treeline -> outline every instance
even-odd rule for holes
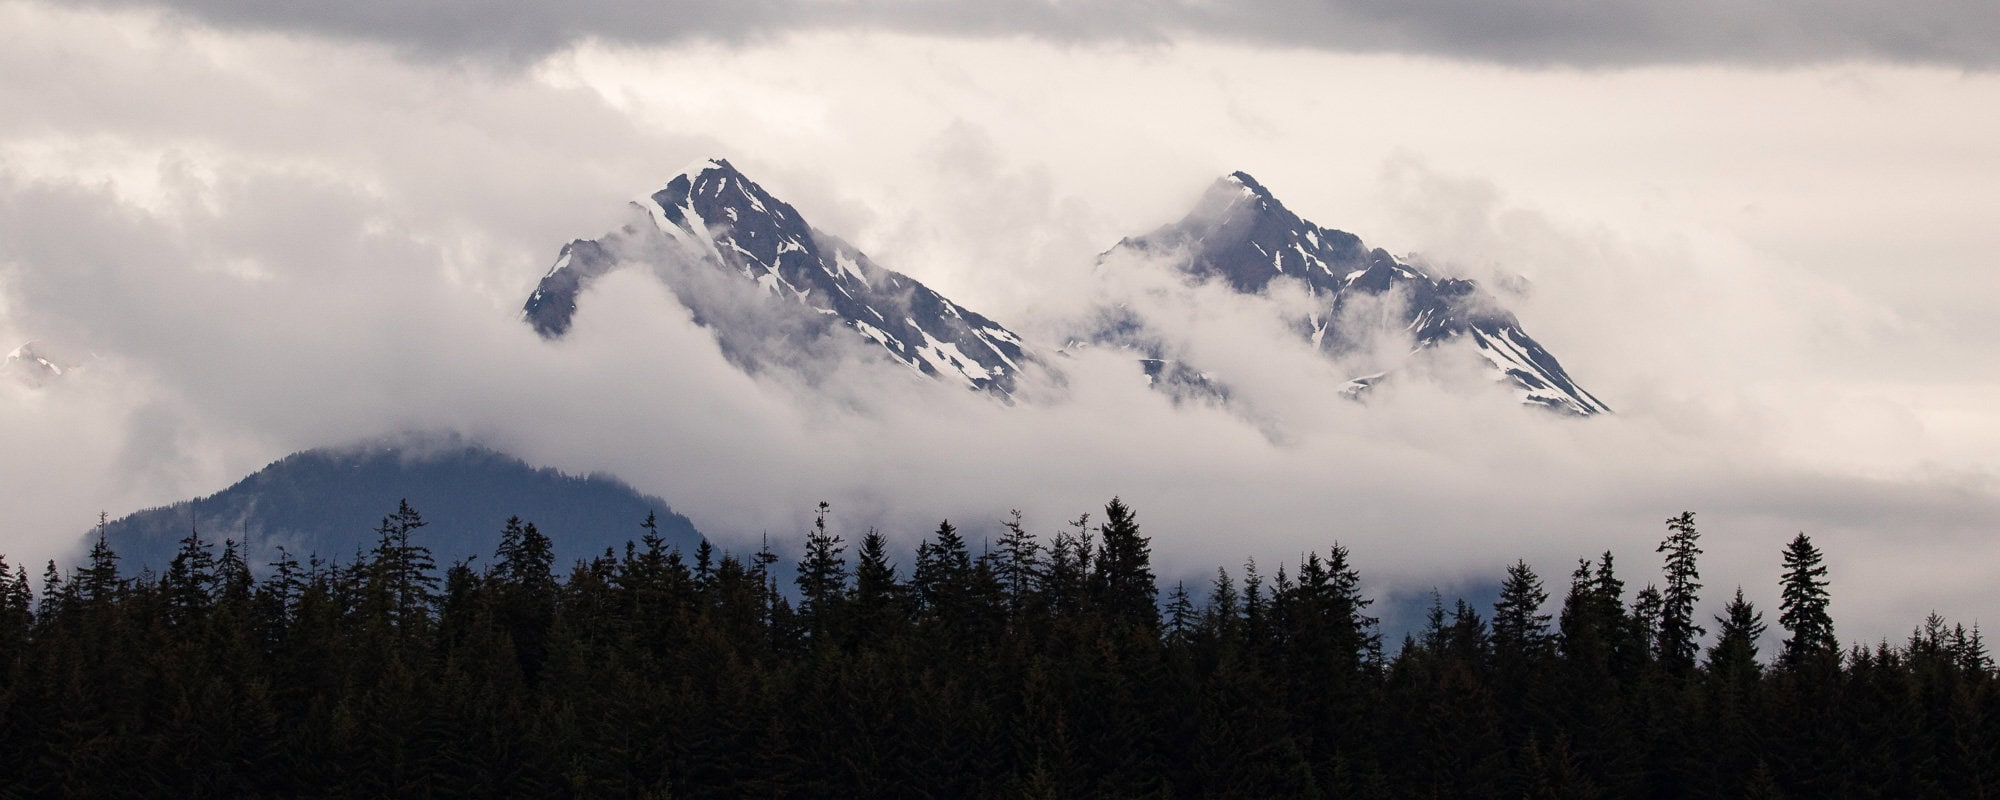
[[[1252,563],[1161,594],[1135,513],[1117,500],[1043,541],[1013,516],[999,540],[977,552],[946,522],[901,564],[875,530],[850,542],[828,528],[824,503],[787,588],[770,547],[745,556],[668,548],[648,518],[637,542],[558,572],[550,539],[531,523],[509,522],[490,561],[437,566],[422,539],[423,518],[406,504],[382,522],[374,549],[342,564],[282,556],[256,579],[237,546],[188,535],[166,573],[124,577],[102,537],[83,566],[64,574],[51,562],[36,593],[24,568],[0,569],[0,796],[368,796],[1248,798],[1376,797],[1990,797],[2000,790],[2000,710],[1993,665],[1978,634],[1932,616],[1903,643],[1841,649],[1833,629],[1823,557],[1803,533],[1786,546],[1777,632],[1738,590],[1719,615],[1704,615],[1693,514],[1669,520],[1660,578],[1629,594],[1610,553],[1577,562],[1559,601],[1525,562],[1510,567],[1493,608],[1437,601],[1423,630],[1386,649],[1348,551],[1337,545],[1267,574]]]

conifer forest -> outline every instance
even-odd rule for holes
[[[1420,631],[1383,642],[1358,565],[1338,543],[1291,564],[1221,566],[1204,585],[1159,585],[1137,512],[1116,499],[1051,535],[1036,535],[1015,514],[998,540],[981,547],[944,522],[912,552],[893,552],[883,534],[832,531],[824,503],[790,566],[768,545],[755,553],[681,552],[636,519],[630,544],[577,564],[556,564],[549,535],[518,519],[496,532],[491,558],[439,565],[425,544],[423,515],[405,503],[382,521],[372,550],[340,563],[290,555],[252,566],[236,543],[191,532],[163,574],[126,572],[103,539],[74,569],[6,565],[0,585],[0,797],[1262,798],[1991,797],[2000,792],[2000,691],[1980,633],[1932,615],[1901,641],[1843,647],[1830,608],[1839,581],[1805,533],[1770,557],[1783,565],[1780,608],[1762,610],[1701,583],[1699,531],[1692,513],[1668,519],[1657,553],[1593,554],[1545,573],[1523,562],[1507,567],[1493,607],[1437,599]]]

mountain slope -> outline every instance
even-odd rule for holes
[[[795,320],[778,331],[800,346],[837,324],[877,344],[888,356],[920,373],[981,390],[1010,394],[1022,366],[1033,359],[1017,335],[995,322],[957,304],[907,276],[882,267],[843,240],[810,226],[793,207],[775,198],[722,159],[699,162],[635,205],[646,219],[598,240],[576,240],[565,247],[524,306],[524,319],[546,338],[559,338],[569,330],[583,290],[598,277],[632,260],[672,259],[740,276],[770,298],[791,301],[825,323]],[[758,347],[775,332],[737,320],[739,310],[715,301],[700,289],[707,276],[683,274],[684,280],[669,282],[700,323],[715,329],[727,353],[748,367],[759,366]]]
[[[1484,359],[1496,379],[1512,383],[1523,402],[1581,416],[1610,412],[1609,407],[1576,383],[1551,353],[1529,336],[1512,313],[1472,281],[1432,276],[1378,248],[1370,249],[1354,234],[1322,227],[1295,215],[1252,177],[1239,171],[1216,181],[1186,218],[1143,236],[1122,241],[1106,257],[1125,249],[1142,256],[1170,258],[1193,279],[1222,281],[1238,292],[1258,293],[1282,277],[1299,281],[1313,299],[1316,310],[1296,323],[1302,334],[1327,355],[1341,355],[1367,337],[1348,312],[1360,301],[1396,298],[1402,302],[1385,304],[1401,316],[1391,321],[1410,333],[1417,349],[1468,346]],[[1356,378],[1351,391],[1364,391],[1382,375]]]
[[[506,518],[516,515],[535,524],[553,539],[560,565],[639,538],[641,521],[654,512],[662,537],[691,551],[702,535],[658,498],[642,495],[618,480],[601,475],[571,476],[552,469],[538,469],[510,456],[479,447],[455,445],[440,447],[380,447],[308,450],[279,460],[214,495],[135,513],[110,523],[105,532],[125,571],[163,570],[192,524],[209,540],[249,540],[251,563],[259,569],[283,547],[301,561],[310,554],[345,561],[376,543],[375,527],[405,499],[426,518],[418,542],[431,548],[440,565],[472,556],[490,560]]]

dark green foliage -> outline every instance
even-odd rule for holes
[[[1656,652],[1662,667],[1671,674],[1683,674],[1693,667],[1700,639],[1706,630],[1694,622],[1694,608],[1699,599],[1700,583],[1696,560],[1702,552],[1697,545],[1699,533],[1695,527],[1691,511],[1668,520],[1669,535],[1656,550],[1666,555],[1664,571],[1667,584],[1660,594]]]
[[[1779,662],[1787,669],[1799,670],[1839,657],[1839,648],[1829,610],[1827,568],[1822,564],[1823,556],[1804,533],[1800,532],[1786,547],[1783,553],[1783,575],[1779,623],[1790,635],[1784,642]]]
[[[1539,612],[1548,599],[1539,578],[1523,560],[1509,567],[1495,608],[1493,622],[1493,637],[1496,653],[1501,660],[1529,664],[1535,663],[1547,655],[1551,644],[1547,625],[1552,616]]]
[[[1095,584],[1101,606],[1108,617],[1116,623],[1151,627],[1158,625],[1158,611],[1155,604],[1158,592],[1150,563],[1150,542],[1140,532],[1136,516],[1120,499],[1114,497],[1105,507],[1105,521],[1099,531],[1101,539],[1095,562]]]
[[[1766,629],[1762,616],[1744,597],[1741,587],[1738,587],[1732,600],[1726,605],[1724,614],[1714,618],[1720,627],[1717,639],[1709,651],[1706,666],[1709,672],[1721,679],[1753,684],[1759,672],[1757,657],[1757,641]]]
[[[811,636],[818,640],[825,640],[839,622],[840,604],[846,593],[847,574],[844,543],[838,535],[828,531],[826,522],[830,506],[822,501],[818,507],[813,530],[808,532],[804,557],[800,561],[795,581],[801,597],[800,613]]]
[[[1042,546],[1014,514],[997,544],[977,555],[949,522],[920,543],[906,584],[881,532],[860,535],[852,560],[822,505],[797,563],[794,595],[778,591],[779,556],[767,545],[745,559],[702,542],[690,564],[647,517],[637,542],[561,566],[556,542],[533,522],[509,519],[488,567],[465,558],[440,571],[425,548],[423,518],[405,502],[376,529],[376,546],[343,564],[278,555],[255,579],[236,541],[214,546],[191,531],[165,574],[123,578],[104,539],[74,576],[49,567],[36,598],[25,570],[0,562],[0,796],[1023,797],[1203,798],[1979,797],[2000,793],[2000,685],[1981,632],[1931,616],[1904,641],[1765,669],[1757,650],[1765,623],[1740,590],[1721,610],[1704,659],[1672,666],[1700,632],[1681,612],[1695,605],[1691,515],[1672,522],[1665,590],[1643,589],[1628,612],[1610,554],[1576,563],[1553,631],[1543,582],[1525,561],[1507,567],[1490,620],[1468,602],[1436,596],[1427,625],[1386,654],[1350,551],[1338,545],[1264,574],[1219,570],[1195,592],[1179,581],[1158,606],[1149,550],[1132,510],[1113,500],[1100,527],[1081,517]],[[1798,539],[1787,552],[1785,589],[1825,607],[1818,554]]]

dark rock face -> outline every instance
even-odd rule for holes
[[[699,323],[714,329],[727,354],[748,368],[760,367],[778,348],[794,353],[815,351],[813,340],[840,326],[877,344],[888,356],[924,375],[1003,395],[1011,393],[1023,365],[1034,360],[1018,336],[1003,326],[948,299],[908,276],[882,267],[842,240],[811,227],[793,207],[771,196],[724,160],[700,162],[636,205],[647,218],[599,240],[570,242],[527,302],[523,316],[543,337],[558,338],[568,331],[581,292],[593,280],[622,264],[620,256],[645,261],[673,261],[681,279],[668,281]],[[707,288],[719,273],[735,275],[773,301],[789,301],[800,314],[784,320],[718,300]]]
[[[576,309],[576,298],[588,282],[611,270],[618,261],[602,244],[593,240],[576,240],[562,247],[556,263],[528,299],[524,309],[526,319],[540,335],[546,338],[557,338],[568,332]]]
[[[1341,322],[1354,303],[1393,297],[1401,300],[1382,307],[1399,310],[1400,319],[1384,320],[1411,332],[1419,349],[1466,343],[1490,364],[1497,377],[1518,387],[1523,402],[1581,416],[1610,412],[1609,407],[1574,382],[1551,353],[1525,333],[1517,319],[1473,281],[1434,277],[1380,249],[1369,249],[1356,235],[1319,226],[1292,213],[1252,177],[1240,171],[1217,181],[1185,218],[1146,235],[1121,242],[1116,248],[1156,257],[1170,257],[1193,280],[1220,280],[1241,293],[1263,292],[1280,278],[1299,281],[1319,310],[1296,322],[1302,334],[1328,355],[1341,355],[1366,335]],[[1117,342],[1143,327],[1128,320],[1114,330],[1092,334],[1097,340]],[[1358,377],[1350,391],[1363,392],[1383,376]]]

